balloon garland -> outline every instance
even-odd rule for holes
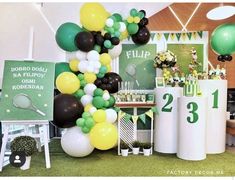
[[[120,14],[116,13],[112,14],[108,13],[102,5],[98,3],[85,3],[80,10],[80,19],[82,27],[74,23],[68,22],[61,25],[57,30],[55,37],[57,43],[60,48],[68,52],[76,52],[74,57],[69,58],[69,63],[56,63],[55,81],[56,87],[62,93],[54,97],[54,117],[53,124],[61,128],[68,128],[61,140],[61,145],[65,152],[69,155],[77,157],[83,157],[90,154],[94,148],[105,150],[112,148],[116,145],[118,136],[117,128],[114,124],[117,119],[117,113],[113,108],[115,104],[115,99],[112,93],[118,92],[118,83],[122,81],[121,77],[117,73],[111,72],[111,63],[112,59],[117,58],[122,52],[121,40],[126,39],[130,34],[134,43],[139,44],[146,44],[150,38],[150,33],[146,26],[149,23],[144,10],[137,11],[135,8],[130,10],[130,16],[125,20]],[[71,140],[72,135],[80,139],[75,139]],[[71,146],[72,141],[79,141]],[[81,143],[85,147],[79,147],[79,143]]]

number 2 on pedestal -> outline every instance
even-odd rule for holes
[[[190,123],[196,123],[198,120],[198,115],[196,111],[198,110],[198,106],[197,103],[193,102],[191,102],[187,104],[187,109],[191,110],[188,112],[192,114],[192,118],[189,116],[187,117],[187,121]]]
[[[162,107],[162,112],[171,112],[172,111],[172,107],[169,107],[172,102],[173,102],[173,98],[172,94],[167,93],[163,95],[163,99],[166,100],[167,98],[167,100],[166,104]]]

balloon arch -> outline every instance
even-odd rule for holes
[[[117,114],[114,109],[115,99],[112,93],[118,92],[118,83],[122,81],[121,77],[117,73],[111,72],[111,61],[119,56],[122,50],[121,41],[131,35],[133,42],[139,45],[146,44],[150,38],[150,33],[146,26],[148,23],[145,10],[141,10],[131,9],[128,17],[124,19],[121,14],[116,13],[112,14],[106,11],[104,7],[98,3],[84,3],[80,10],[80,19],[82,27],[74,23],[68,22],[61,25],[57,30],[55,38],[59,47],[65,51],[70,52],[76,52],[76,56],[69,59],[69,63],[56,63],[55,81],[56,87],[61,93],[54,98],[54,118],[53,123],[60,128],[68,128],[61,140],[61,145],[63,149],[68,155],[76,157],[83,157],[88,155],[96,148],[102,150],[107,150],[114,147],[117,143],[118,134],[117,129],[114,123],[117,119]]]

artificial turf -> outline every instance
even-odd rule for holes
[[[60,146],[59,140],[53,140],[50,144],[51,169],[46,169],[45,167],[44,152],[33,154],[31,162],[31,169],[23,171],[10,165],[6,166],[0,174],[0,176],[235,176],[235,154],[228,152],[217,155],[207,155],[206,160],[200,161],[188,161],[182,160],[173,155],[162,154],[154,152],[152,156],[146,157],[142,155],[130,155],[127,157],[118,156],[116,150],[102,151],[95,150],[91,155],[83,158],[73,158],[64,153]]]

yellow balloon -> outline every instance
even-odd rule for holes
[[[107,69],[107,72],[110,72],[111,70],[111,65],[106,65]]]
[[[127,38],[128,36],[129,35],[127,30],[125,30],[125,31],[121,33],[120,40],[123,40]]]
[[[138,24],[140,22],[140,18],[138,16],[134,17],[134,21],[133,19],[134,23]]]
[[[67,94],[72,94],[76,92],[80,87],[80,82],[76,75],[74,73],[70,72],[64,72],[60,74],[56,79],[56,86],[58,90],[62,93]]]
[[[95,111],[93,115],[93,117],[94,121],[98,123],[105,122],[106,120],[106,112],[104,110],[100,109],[96,111]]]
[[[101,122],[103,123],[98,123],[92,128],[90,132],[90,136],[91,144],[96,148],[100,150],[107,150],[112,148],[116,145],[118,137],[118,133],[117,129],[113,124],[106,122]]]
[[[94,73],[90,73],[86,72],[88,73],[84,73],[84,78],[87,83],[94,83],[94,82],[97,78],[95,74]]]
[[[81,7],[80,12],[80,19],[81,23],[84,27],[85,28],[90,31],[99,31],[103,29],[105,25],[106,19],[107,19],[109,15],[103,6],[99,3],[86,3]]]
[[[89,111],[92,106],[93,108],[92,104],[88,104],[84,107],[84,111],[87,112]]]
[[[74,58],[69,61],[69,66],[71,70],[75,72],[79,71],[78,67],[79,63],[79,60],[76,58]]]
[[[111,62],[111,57],[108,53],[104,53],[100,55],[100,61],[102,65],[109,65]]]
[[[134,19],[132,16],[129,16],[127,19],[128,24],[129,23],[133,23]]]

